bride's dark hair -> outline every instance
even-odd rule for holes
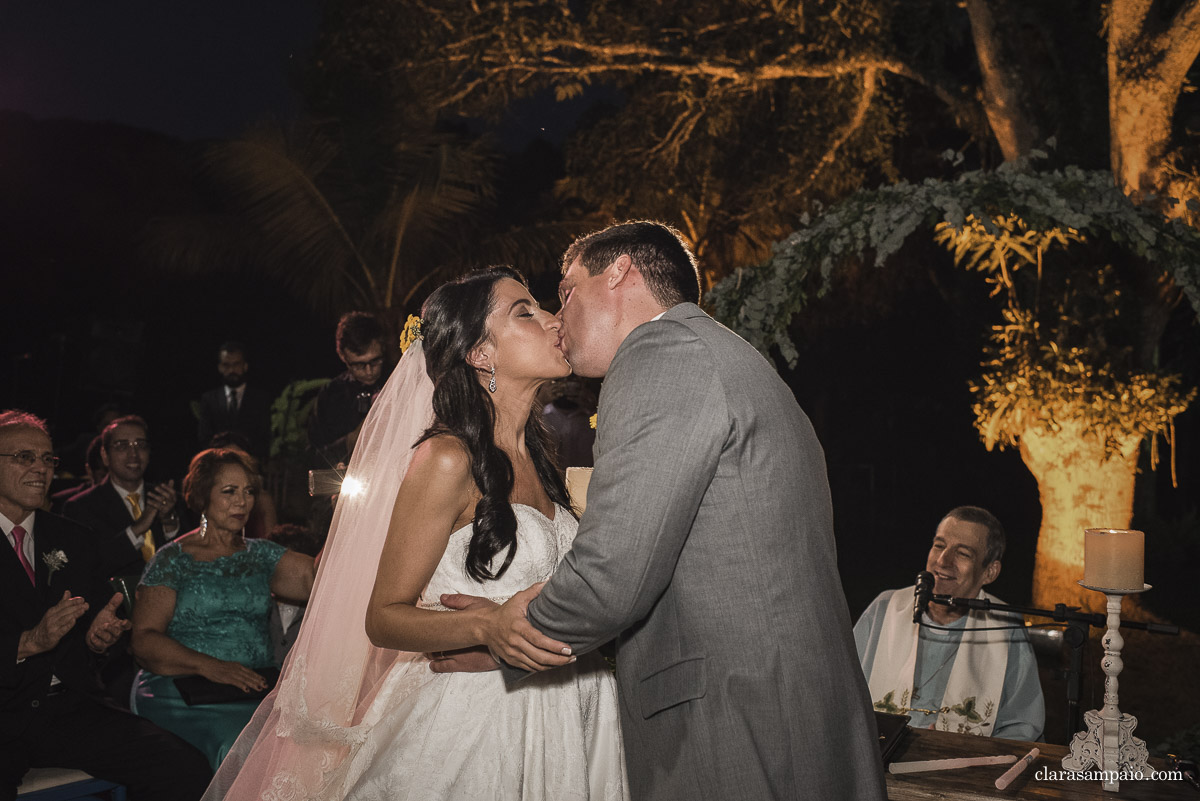
[[[434,422],[417,443],[445,433],[457,437],[469,451],[473,478],[482,495],[475,508],[473,531],[466,558],[466,572],[477,581],[493,580],[504,574],[515,556],[517,521],[509,500],[515,482],[511,460],[494,441],[495,407],[489,392],[481,384],[477,370],[467,362],[468,354],[488,338],[486,322],[494,303],[494,288],[499,279],[510,278],[526,285],[525,277],[510,267],[493,267],[466,275],[437,289],[424,304],[421,325],[427,372],[435,387],[433,394]],[[554,447],[535,402],[525,427],[525,440],[541,484],[552,501],[569,510],[570,505],[564,481],[554,462]],[[503,563],[493,571],[490,565],[499,552],[507,550]]]

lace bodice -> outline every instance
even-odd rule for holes
[[[554,518],[550,519],[533,507],[521,504],[511,504],[517,519],[517,553],[505,573],[495,581],[477,582],[466,573],[465,562],[473,527],[470,523],[452,533],[445,551],[418,604],[423,608],[444,609],[439,600],[441,594],[458,593],[485,597],[500,603],[535,583],[547,580],[571,546],[577,530],[577,521],[568,511],[556,504]],[[494,564],[501,564],[507,553],[503,552],[494,559]]]
[[[140,582],[142,586],[164,586],[176,591],[174,614],[167,630],[168,635],[189,648],[220,659],[238,662],[249,667],[264,667],[275,663],[269,635],[269,618],[271,602],[270,581],[277,564],[286,549],[268,540],[248,539],[244,550],[209,561],[199,561],[184,551],[177,540],[160,549],[145,570]]]

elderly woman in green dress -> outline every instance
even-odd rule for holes
[[[273,596],[295,602],[307,601],[315,575],[315,560],[266,540],[245,538],[243,530],[255,503],[260,481],[248,458],[235,450],[209,449],[195,456],[183,484],[185,499],[193,510],[201,513],[201,526],[160,549],[141,577],[133,617],[132,649],[143,669],[135,682],[131,703],[133,710],[199,747],[216,768],[258,705],[254,700],[187,705],[172,678],[191,674],[248,692],[266,689],[267,681],[256,669],[275,667],[269,632],[269,617]]]

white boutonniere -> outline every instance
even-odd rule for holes
[[[50,580],[55,572],[63,568],[68,562],[68,556],[59,548],[58,550],[50,551],[43,554],[43,561],[46,565],[48,569],[47,582]]]

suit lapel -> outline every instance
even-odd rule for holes
[[[111,514],[115,520],[123,520],[125,526],[131,525],[134,521],[130,511],[123,500],[125,493],[106,481],[107,485],[104,489],[108,494],[109,498],[108,503],[111,508]],[[139,504],[144,500],[139,498]]]
[[[52,524],[47,516],[35,512],[35,558],[33,566],[35,571],[38,594],[47,600],[51,594],[50,585],[52,577],[50,573],[46,555],[59,549],[60,543]]]
[[[123,529],[136,522],[124,500],[125,492],[110,484],[105,489],[111,498],[111,515],[115,521],[122,521],[119,528]],[[156,549],[165,545],[165,536],[160,519],[156,518],[147,533],[155,544]],[[145,490],[149,487],[148,483],[143,482],[143,492],[139,494],[139,504],[144,512],[146,505]],[[122,540],[128,539],[122,535]]]
[[[106,489],[111,499],[111,515],[115,521],[122,521],[119,526],[122,530],[136,522],[130,510],[126,505],[124,499],[125,492],[110,484]],[[163,544],[163,536],[160,522],[156,519],[147,533],[151,538],[157,548]],[[143,493],[139,493],[139,505],[145,510],[146,500]],[[143,482],[143,490],[148,486]],[[127,539],[122,534],[122,540]]]

